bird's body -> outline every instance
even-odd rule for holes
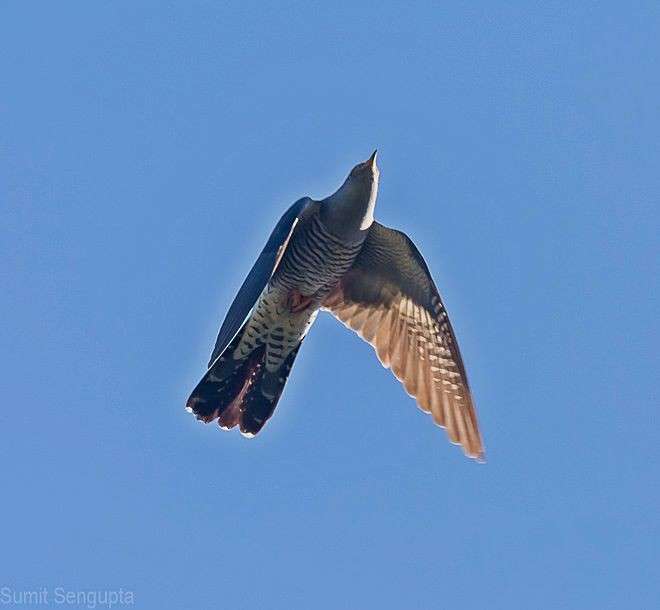
[[[408,393],[416,397],[420,408],[432,413],[437,423],[447,427],[452,441],[461,443],[469,456],[480,457],[483,450],[462,360],[448,318],[421,255],[406,236],[376,223],[373,218],[379,175],[374,153],[368,161],[355,167],[338,192],[319,202],[306,198],[298,201],[281,219],[231,307],[221,328],[208,370],[189,398],[186,408],[206,423],[217,419],[222,428],[238,426],[244,435],[255,435],[273,413],[302,342],[321,309],[326,309],[376,347],[380,361],[402,380]]]
[[[352,265],[362,245],[363,239],[356,243],[347,242],[336,237],[325,228],[317,212],[299,221],[296,228],[301,229],[293,234],[276,270],[257,302],[254,313],[249,320],[238,348],[239,352],[247,353],[255,346],[252,337],[266,345],[266,368],[274,371],[304,337],[315,319],[324,300],[337,282]]]

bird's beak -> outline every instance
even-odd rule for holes
[[[376,164],[377,150],[375,150],[369,159],[363,163],[360,164],[356,167],[360,169],[365,169],[367,168],[372,169],[376,169]]]

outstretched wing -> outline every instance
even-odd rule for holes
[[[468,456],[481,459],[484,452],[476,414],[459,348],[446,311],[426,264],[416,247],[405,234],[373,222],[363,247],[354,264],[325,300],[323,306],[375,348],[379,359],[385,367],[390,368],[422,410],[431,414],[435,422],[446,429],[450,440],[461,445]]]
[[[301,213],[313,201],[309,198],[302,198],[292,205],[281,218],[275,227],[263,250],[249,273],[231,305],[220,329],[209,364],[209,368],[231,341],[241,327],[276,268],[287,245],[290,236]]]

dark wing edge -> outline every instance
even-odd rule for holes
[[[475,409],[459,347],[446,310],[421,253],[405,234],[374,222],[363,247],[353,266],[338,283],[322,305],[345,325],[373,346],[383,366],[391,369],[423,411],[431,414],[436,424],[446,429],[450,442],[461,445],[467,456],[483,461],[484,450]]]
[[[261,253],[246,278],[233,301],[221,326],[208,366],[211,367],[213,363],[230,343],[243,324],[278,265],[301,213],[313,201],[309,198],[302,198],[292,205],[279,220]]]

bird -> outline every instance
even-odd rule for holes
[[[437,425],[446,429],[450,442],[461,446],[465,455],[483,462],[484,448],[463,359],[445,307],[427,265],[417,247],[405,233],[384,226],[374,219],[380,172],[375,150],[368,160],[355,166],[336,193],[318,201],[305,196],[294,203],[281,217],[231,305],[222,324],[206,371],[186,402],[186,410],[207,424],[216,420],[223,430],[238,427],[243,436],[252,437],[259,433],[275,410],[300,349],[320,310],[328,312],[374,347],[379,361],[397,377],[422,411],[430,414]]]

